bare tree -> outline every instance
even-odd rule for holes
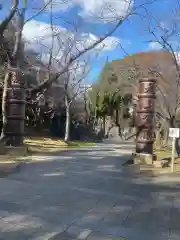
[[[1,136],[2,141],[5,137],[5,133],[8,121],[7,120],[7,89],[9,85],[12,81],[13,77],[17,78],[16,77],[13,72],[13,68],[19,68],[20,66],[19,58],[20,54],[20,47],[23,27],[26,8],[26,4],[23,6],[21,10],[18,10],[18,1],[13,1],[12,7],[8,17],[1,23],[0,28],[1,40],[1,44],[2,48],[6,51],[8,61],[7,62],[7,69],[8,69],[4,80],[4,84],[3,93],[2,104],[3,124]],[[16,24],[17,30],[16,28],[15,42],[12,50],[11,48],[10,48],[8,43],[4,37],[4,32],[6,29],[10,21],[12,21],[12,20],[15,15],[16,13],[17,19]]]
[[[32,94],[41,91],[43,91],[43,89],[47,88],[62,75],[67,72],[69,68],[73,63],[73,62],[82,57],[87,53],[96,48],[102,43],[110,36],[114,34],[116,31],[123,23],[125,21],[132,15],[141,14],[137,11],[142,8],[144,9],[147,5],[151,4],[157,0],[149,0],[135,4],[134,1],[130,0],[122,0],[122,1],[126,6],[126,12],[123,12],[120,16],[116,11],[116,10],[108,6],[106,6],[106,13],[110,12],[113,17],[110,18],[108,22],[107,22],[107,18],[106,20],[104,19],[107,24],[108,23],[112,26],[110,30],[107,29],[105,34],[102,36],[93,40],[90,44],[87,44],[82,47],[82,43],[80,43],[83,40],[77,39],[76,46],[76,51],[67,56],[67,60],[65,65],[61,68],[59,72],[56,72],[55,76],[43,82],[34,88],[28,90],[32,93]],[[73,26],[76,32],[76,33],[81,31],[76,21],[72,22],[68,21],[69,24]],[[58,32],[55,32],[55,36],[62,41],[61,37],[62,33],[62,32],[56,33]],[[98,19],[102,21],[103,21],[103,17],[102,16]],[[79,43],[81,45],[81,46],[80,50],[78,47]],[[78,34],[75,34],[75,39],[77,35]],[[67,40],[69,41],[69,37]]]
[[[69,142],[70,133],[71,113],[71,111],[72,105],[76,105],[76,104],[81,97],[81,101],[83,100],[82,97],[85,91],[84,87],[85,83],[85,80],[89,72],[88,63],[84,61],[85,62],[76,61],[69,71],[62,76],[62,81],[60,81],[62,85],[63,89],[64,102],[66,111],[66,115],[65,134],[64,138],[65,142]]]
[[[43,9],[40,10],[33,16],[29,19],[25,20],[25,15],[27,8],[27,1],[25,0],[19,7],[19,3],[20,4],[18,0],[12,0],[12,6],[6,18],[1,22],[0,27],[0,43],[2,51],[4,51],[7,57],[7,63],[6,61],[7,70],[5,75],[3,91],[2,102],[3,125],[2,130],[1,136],[1,140],[4,141],[6,136],[5,135],[6,130],[8,122],[7,115],[7,89],[14,84],[20,83],[19,84],[23,84],[22,79],[18,79],[23,77],[18,74],[21,66],[21,58],[23,53],[22,44],[22,33],[25,22],[26,23],[32,19],[33,17],[39,15],[42,10]],[[11,46],[9,43],[5,33],[8,29],[9,24],[12,24],[12,22],[15,32],[15,37],[14,41]],[[22,90],[21,95],[25,97],[25,92],[23,92],[23,87]],[[16,144],[22,144],[22,139],[19,139],[19,143]],[[25,112],[23,112],[21,117],[24,117]]]
[[[176,123],[175,119],[179,111],[180,107],[180,61],[179,54],[180,50],[179,37],[180,24],[179,19],[179,8],[180,4],[179,0],[176,0],[173,4],[171,9],[169,9],[167,14],[156,16],[147,12],[147,27],[150,38],[149,43],[158,46],[160,51],[164,52],[164,58],[159,63],[155,59],[153,72],[155,72],[157,76],[158,80],[157,89],[157,102],[156,106],[161,120],[165,134],[164,145],[167,145],[168,141],[168,137],[169,127],[175,127]]]
[[[58,32],[58,33],[53,30],[52,1],[44,1],[47,3],[33,16],[32,16],[27,20],[25,19],[25,15],[27,8],[27,1],[25,0],[23,7],[18,0],[12,0],[12,7],[7,16],[0,24],[0,42],[2,47],[5,51],[7,55],[8,59],[8,69],[7,74],[5,80],[8,82],[12,82],[12,78],[14,75],[16,79],[18,75],[14,72],[20,67],[19,59],[20,61],[20,45],[22,41],[22,33],[24,24],[31,20],[43,11],[47,6],[50,2],[50,23],[52,31],[51,36],[51,41],[52,43],[50,48],[51,50],[49,54],[49,64],[48,71],[51,72],[53,64],[54,35],[61,41],[61,36],[62,32]],[[96,39],[89,44],[82,47],[82,43],[80,49],[78,46],[80,39],[76,40],[76,51],[71,51],[70,54],[67,54],[65,63],[54,75],[50,74],[48,79],[42,82],[37,86],[28,90],[31,94],[35,94],[46,89],[61,76],[65,73],[69,71],[69,69],[76,60],[81,58],[87,53],[99,46],[106,38],[110,36],[122,25],[124,21],[128,19],[131,15],[136,14],[138,9],[143,8],[148,4],[152,4],[153,0],[148,0],[144,3],[136,4],[131,0],[123,0],[126,5],[126,12],[122,14],[117,14],[115,10],[110,7],[106,7],[106,11],[110,11],[113,15],[109,22],[112,28],[109,30],[107,29],[106,33],[102,36]],[[9,47],[8,43],[4,37],[4,32],[8,25],[16,15],[17,21],[16,39],[14,45],[12,52]],[[72,38],[76,38],[77,34],[74,34]],[[77,24],[75,29],[79,31]],[[3,94],[3,98],[7,96],[7,94]],[[6,101],[5,99],[1,102],[5,103]],[[4,88],[5,93],[8,90]],[[6,114],[4,111],[4,120]],[[74,43],[71,47],[75,47]],[[5,87],[9,85],[5,83]],[[4,134],[2,134],[2,138],[4,138]],[[22,83],[18,80],[20,85]],[[69,38],[65,40],[69,41]],[[4,110],[7,108],[3,107]]]

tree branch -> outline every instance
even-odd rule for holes
[[[35,14],[25,21],[24,24],[25,24],[30,21],[32,20],[41,14],[52,1],[53,0],[49,0],[44,6],[45,7],[43,7]]]
[[[1,22],[0,27],[0,35],[2,35],[4,31],[7,27],[9,23],[12,19],[17,9],[19,2],[18,0],[12,0],[12,6],[8,16]]]
[[[70,65],[76,60],[87,52],[93,49],[102,42],[108,37],[112,35],[119,27],[123,22],[125,19],[126,18],[119,20],[119,21],[113,29],[106,34],[105,35],[105,36],[100,38],[94,43],[88,47],[84,48],[83,50],[78,52],[75,56],[73,56],[67,61],[66,65],[61,71],[56,74],[54,78],[49,79],[43,82],[36,87],[32,89],[29,89],[29,90],[32,94],[36,94],[36,93],[41,91],[45,88],[49,87],[54,81],[66,72],[67,72]],[[127,19],[127,16],[126,17]]]

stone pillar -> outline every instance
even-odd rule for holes
[[[24,80],[20,69],[18,68],[11,68],[9,70],[11,74],[11,78],[7,91],[7,126],[5,134],[6,134],[8,140],[7,144],[13,146],[19,146],[23,145],[24,133],[25,112],[25,95]]]
[[[140,160],[140,162],[143,162],[148,164],[152,164],[153,158],[153,145],[154,123],[154,111],[155,99],[156,85],[156,81],[157,80],[145,77],[139,80],[139,90],[137,106],[136,111],[136,126],[137,130],[136,139],[136,155]]]

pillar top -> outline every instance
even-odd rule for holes
[[[7,69],[10,71],[15,71],[13,72],[18,71],[20,72],[21,70],[18,66],[17,68],[15,67],[8,67]]]
[[[151,78],[146,77],[139,79],[139,82],[151,82],[156,83],[156,79],[155,78]]]
[[[138,96],[138,98],[147,98],[150,99],[148,98],[156,99],[156,95],[153,93],[139,93]]]

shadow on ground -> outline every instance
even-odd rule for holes
[[[158,177],[153,176],[151,172],[140,174],[130,170],[126,167],[121,167],[122,163],[128,156],[121,156],[110,148],[106,146],[100,149],[96,148],[87,150],[73,151],[64,152],[61,156],[48,157],[42,161],[27,164],[23,166],[20,172],[12,174],[5,178],[0,179],[0,239],[17,240],[24,239],[52,239],[50,240],[79,239],[97,240],[105,239],[152,240],[175,240],[179,239],[180,229],[180,186],[179,182],[180,178],[178,175],[162,175]]]

